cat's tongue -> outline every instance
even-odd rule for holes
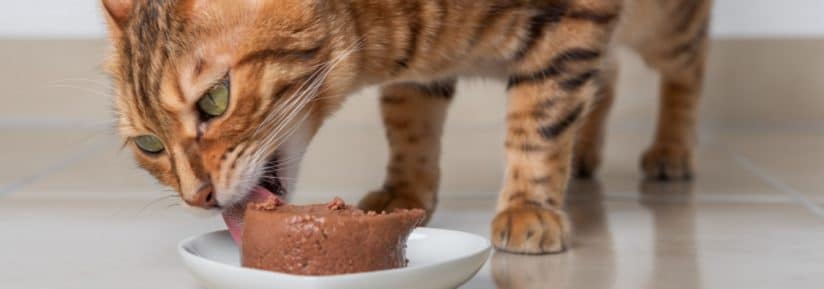
[[[241,245],[242,241],[243,223],[243,219],[245,212],[248,203],[258,203],[274,197],[274,194],[262,187],[255,187],[252,191],[249,197],[244,201],[231,208],[225,210],[222,214],[229,231],[236,244]]]

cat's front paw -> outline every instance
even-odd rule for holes
[[[426,210],[426,217],[424,221],[424,225],[428,222],[433,212],[434,211],[427,206],[416,196],[409,194],[400,194],[384,190],[379,190],[368,193],[359,203],[358,207],[363,210],[367,211],[384,212],[382,211],[390,212],[395,209],[422,209]]]
[[[688,180],[692,178],[694,171],[692,152],[690,147],[683,144],[662,144],[660,145],[655,145],[646,151],[642,159],[641,163],[646,179],[651,180],[671,181],[674,180]]]
[[[499,250],[512,253],[527,254],[547,254],[563,252],[567,248],[570,231],[570,225],[565,214],[559,210],[534,207],[513,207],[500,212],[494,219],[492,223],[492,234],[491,238],[495,247]]]

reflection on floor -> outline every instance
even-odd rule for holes
[[[573,248],[564,254],[541,256],[517,255],[495,252],[487,269],[466,288],[522,289],[527,288],[817,288],[822,277],[816,268],[824,261],[824,255],[815,249],[824,236],[821,229],[824,222],[799,208],[781,205],[703,204],[694,200],[693,183],[661,183],[641,182],[638,189],[638,199],[633,201],[624,199],[612,200],[605,194],[603,185],[597,181],[575,181],[568,190],[571,195],[568,207],[576,229]],[[784,228],[785,222],[796,222],[800,219],[806,220],[800,223]],[[782,235],[799,236],[786,239]]]
[[[528,256],[499,253],[494,254],[491,261],[491,268],[494,281],[498,288],[613,288],[618,279],[615,253],[611,250],[613,246],[613,238],[609,231],[603,197],[602,185],[597,181],[578,181],[573,183],[570,189],[572,199],[569,205],[570,214],[575,225],[576,239],[572,253],[553,256]],[[694,219],[695,210],[689,201],[692,187],[691,183],[649,183],[645,182],[640,185],[641,198],[640,204],[651,213],[654,225],[653,232],[656,241],[651,249],[655,254],[652,266],[653,270],[647,274],[649,278],[644,284],[644,288],[670,288],[676,284],[678,288],[701,288],[700,273],[696,259],[695,242],[693,238],[695,224]],[[679,240],[674,244],[672,236],[663,236],[665,227],[678,226],[682,234],[689,238]],[[679,255],[684,256],[675,262],[666,258],[667,251],[674,246],[680,248]],[[591,260],[578,257],[588,256]]]

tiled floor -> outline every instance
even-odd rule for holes
[[[781,85],[807,85],[793,88],[784,107],[759,94],[749,103],[772,104],[778,111],[734,109],[726,116],[721,108],[732,108],[744,94],[719,98],[721,83],[711,82],[698,156],[699,176],[693,183],[658,184],[641,182],[636,160],[649,139],[650,124],[637,116],[637,111],[654,107],[641,101],[621,100],[611,127],[605,165],[597,181],[575,182],[570,188],[570,209],[576,232],[572,250],[565,254],[539,257],[495,254],[481,273],[462,288],[472,289],[571,288],[681,288],[821,288],[824,283],[824,180],[824,123],[824,102],[809,95],[824,96],[824,83],[778,78]],[[68,67],[99,58],[100,46],[81,42],[36,43],[0,41],[0,57],[28,51],[48,52],[51,47],[64,47],[79,56],[70,60],[30,58],[34,67],[16,74],[0,66],[0,78],[31,83],[30,89],[17,82],[9,84],[25,98],[19,107],[0,106],[0,288],[199,288],[177,258],[175,244],[187,236],[223,228],[216,217],[195,217],[174,206],[176,200],[132,164],[128,151],[120,151],[119,141],[105,124],[106,99],[72,89],[66,98],[51,104],[40,95],[61,93],[61,89],[36,85],[60,78],[83,78],[88,84],[75,84],[91,89],[102,81],[95,71]],[[500,144],[502,126],[487,115],[502,115],[501,106],[481,95],[483,104],[472,106],[470,97],[458,98],[445,141],[443,200],[431,226],[488,234],[502,159]],[[354,101],[319,136],[308,154],[295,202],[324,201],[337,194],[353,201],[382,179],[385,149],[372,98],[362,97]],[[717,43],[714,56],[720,63],[739,62],[754,69],[771,61],[727,60],[723,58],[752,42]],[[630,75],[624,81],[623,94],[652,94],[633,85],[650,86]],[[812,57],[822,43],[792,44],[786,49]],[[778,46],[769,41],[741,54],[757,59]],[[723,65],[716,64],[712,74],[731,81],[737,81]],[[462,94],[482,93],[492,84],[468,84]],[[16,104],[15,95],[4,94],[0,101]],[[55,72],[43,72],[54,62],[64,64]],[[643,68],[626,69],[643,74]],[[813,69],[795,61],[793,65]]]

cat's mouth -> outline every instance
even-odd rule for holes
[[[284,201],[287,191],[278,174],[279,160],[277,157],[273,157],[263,168],[267,168],[255,187],[250,190],[242,200],[223,210],[222,215],[229,231],[236,244],[240,245],[242,240],[243,220],[246,208],[249,203],[261,202],[270,198],[275,197]]]

